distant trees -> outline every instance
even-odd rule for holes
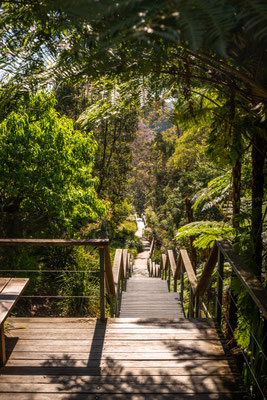
[[[267,92],[265,88],[267,79],[266,70],[267,19],[266,0],[235,0],[225,1],[211,0],[205,3],[201,0],[181,2],[161,0],[151,5],[146,0],[136,1],[111,2],[107,0],[89,2],[82,0],[75,2],[61,0],[41,2],[23,0],[3,2],[0,13],[1,55],[0,64],[4,74],[12,74],[20,89],[34,86],[62,80],[73,82],[90,82],[104,76],[131,82],[130,92],[139,87],[140,97],[147,98],[147,94],[157,97],[164,95],[172,97],[181,107],[180,118],[182,113],[193,117],[200,112],[209,119],[208,137],[210,152],[216,158],[216,148],[221,149],[232,172],[233,185],[232,195],[233,205],[232,222],[238,228],[238,216],[240,212],[241,180],[241,161],[244,151],[251,151],[251,222],[250,237],[252,264],[259,277],[262,270],[262,237],[263,223],[264,169],[266,154],[266,106]],[[10,103],[10,96],[3,96],[4,102]],[[182,97],[184,105],[179,103]]]
[[[20,99],[15,108],[0,124],[0,161],[1,165],[0,188],[1,237],[68,237],[78,232],[85,225],[105,215],[109,205],[104,201],[98,199],[96,191],[97,180],[93,177],[92,172],[96,148],[96,143],[89,131],[86,136],[73,128],[73,121],[65,117],[60,117],[55,110],[56,101],[51,93],[39,92],[35,95],[30,93],[29,98]]]

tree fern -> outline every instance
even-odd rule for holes
[[[233,239],[235,234],[235,230],[228,224],[223,222],[209,221],[196,221],[198,222],[193,222],[186,225],[181,228],[177,231],[176,239],[181,239],[185,237],[196,237],[193,243],[197,249],[205,250],[207,248],[211,248],[215,240],[220,238]]]
[[[207,187],[200,190],[193,198],[194,205],[193,206],[194,210],[201,209],[202,212],[214,206],[220,211],[223,216],[225,216],[223,207],[226,201],[229,197],[229,193],[231,189],[231,174],[232,173],[228,172],[218,177],[217,177],[209,182]]]

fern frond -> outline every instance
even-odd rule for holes
[[[201,249],[203,250],[207,248],[211,248],[215,240],[220,238],[233,239],[235,233],[235,229],[231,227],[231,225],[223,222],[209,221],[196,221],[198,222],[193,222],[186,225],[179,229],[176,236],[177,240],[187,237],[196,237],[193,244],[197,249]]]
[[[223,203],[228,196],[231,189],[231,176],[230,172],[228,172],[218,177],[217,177],[209,182],[207,187],[200,190],[193,198],[194,203],[193,208],[195,210],[200,209],[204,211],[214,206],[219,205],[219,209],[222,211],[221,203]]]

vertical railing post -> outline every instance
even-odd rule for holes
[[[168,271],[166,267],[166,265],[165,266],[165,272],[164,270],[165,274],[164,279],[167,280],[167,277]],[[166,259],[166,263],[168,262]]]
[[[170,292],[171,277],[171,266],[169,261],[168,272],[168,288]]]
[[[190,318],[193,318],[194,316],[194,304],[195,298],[193,294],[193,292],[190,284],[189,304],[189,307],[188,314]]]
[[[0,328],[0,365],[1,367],[5,365],[6,361],[6,350],[5,341],[4,328],[4,324],[2,324]]]
[[[118,281],[117,292],[117,296],[115,302],[115,316],[117,317],[119,316],[120,304],[120,278]]]
[[[104,247],[99,247],[100,267],[100,316],[101,320],[104,320],[105,318],[105,308],[106,304],[105,299],[105,251]]]
[[[177,292],[177,279],[174,279],[174,292]]]
[[[181,297],[182,307],[183,305],[183,301],[184,285],[184,265],[182,260],[181,263],[181,273],[180,277],[181,285]]]
[[[200,306],[200,297],[198,296],[196,297],[195,298],[195,318],[199,318]]]
[[[224,267],[224,257],[219,248],[218,250],[218,260],[217,279],[217,287],[216,292],[217,292],[215,313],[215,317],[220,328],[221,324],[222,306],[223,289]]]

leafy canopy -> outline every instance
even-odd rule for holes
[[[78,230],[87,223],[104,215],[107,210],[107,204],[97,198],[95,187],[97,182],[92,173],[96,143],[89,132],[85,135],[73,128],[73,121],[65,117],[59,117],[54,108],[55,104],[55,99],[52,93],[39,92],[35,95],[31,94],[27,100],[22,100],[18,103],[16,111],[11,112],[7,118],[0,124],[0,160],[2,172],[0,178],[0,191],[1,211],[7,213],[18,213],[22,221],[27,221],[27,226],[31,220],[33,234],[46,234],[53,235],[53,231],[70,234]]]

